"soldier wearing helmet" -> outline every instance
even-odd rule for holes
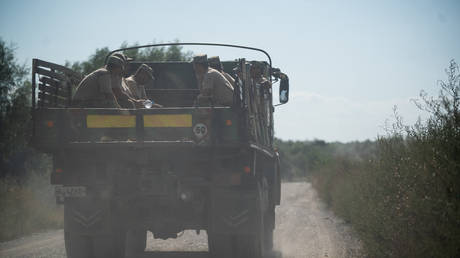
[[[209,66],[214,69],[218,71],[232,84],[233,88],[235,87],[235,80],[231,75],[227,73],[223,70],[223,66],[220,60],[219,56],[214,56],[209,58],[208,57]]]
[[[198,55],[193,58],[192,62],[198,82],[200,93],[197,98],[196,104],[201,105],[231,106],[233,103],[233,88],[230,82],[220,73],[216,70],[210,67],[208,62],[207,55]]]
[[[112,54],[108,59],[107,63],[105,66],[94,71],[85,77],[80,83],[73,97],[73,105],[80,107],[114,108],[120,108],[117,98],[120,96],[121,90],[121,78],[125,63],[123,59]]]
[[[145,86],[153,82],[154,80],[153,72],[152,68],[145,64],[142,64],[136,71],[133,76],[128,77],[123,80],[124,87],[126,87],[130,93],[131,101],[138,107],[143,107],[144,103],[148,98],[145,90]],[[161,107],[161,105],[157,104],[152,105],[156,107]]]
[[[250,74],[254,84],[259,85],[266,89],[271,88],[271,84],[269,80],[265,78],[264,74],[264,70],[265,66],[263,62],[256,61],[252,61],[251,64]]]
[[[144,64],[142,64],[136,71],[132,76],[126,78],[125,81],[132,95],[135,99],[142,100],[146,100],[147,98],[146,92],[145,89],[145,85],[147,85],[153,82],[154,81],[153,70],[148,65]]]

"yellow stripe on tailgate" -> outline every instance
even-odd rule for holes
[[[170,115],[162,114],[155,114],[153,115],[144,115],[144,127],[192,127],[192,115],[188,114],[174,114]]]
[[[87,115],[87,119],[86,120],[87,124],[87,128],[132,128],[136,127],[136,117],[133,115]]]

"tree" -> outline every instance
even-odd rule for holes
[[[191,60],[193,53],[189,51],[183,52],[181,46],[172,46],[168,47],[154,47],[150,48],[134,49],[123,51],[124,54],[130,58],[137,61],[187,61]],[[95,53],[90,56],[88,60],[81,62],[72,62],[67,61],[65,65],[66,66],[80,73],[84,74],[88,74],[104,65],[105,58],[110,51],[108,47],[105,47],[96,49]],[[130,47],[139,46],[138,42],[131,45],[124,41],[119,48],[125,48]]]
[[[0,171],[1,178],[7,174],[22,175],[25,173],[24,163],[31,151],[28,146],[28,142],[30,133],[30,92],[31,86],[30,82],[25,80],[29,70],[23,65],[18,64],[14,55],[14,46],[7,46],[4,41],[0,38]]]
[[[81,62],[76,62],[70,63],[68,60],[65,65],[66,66],[74,70],[75,71],[85,75],[90,73],[95,70],[103,66],[104,66],[105,58],[106,56],[110,51],[108,47],[104,47],[102,48],[98,48],[94,51],[96,52],[90,56],[88,60]]]

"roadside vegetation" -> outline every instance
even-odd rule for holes
[[[410,126],[404,124],[402,119],[395,110],[395,121],[384,136],[380,136],[375,142],[368,142],[341,144],[318,141],[306,142],[277,142],[284,159],[283,166],[286,179],[306,177],[311,181],[321,197],[336,214],[351,224],[359,235],[369,257],[460,257],[460,81],[458,65],[452,60],[447,72],[447,80],[439,82],[440,90],[439,96],[433,97],[422,92],[416,105],[422,110],[430,114],[430,118]]]
[[[49,175],[51,168],[50,158],[33,150],[29,145],[31,131],[30,100],[31,84],[27,79],[30,71],[26,66],[18,63],[14,56],[15,46],[7,44],[0,39],[0,241],[12,239],[30,233],[52,228],[59,228],[63,226],[62,209],[56,206],[54,201],[53,192],[49,183]]]

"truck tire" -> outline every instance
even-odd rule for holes
[[[264,243],[265,244],[264,230],[265,230],[263,206],[263,192],[264,190],[263,183],[257,183],[257,192],[259,193],[259,197],[257,203],[256,212],[256,220],[259,224],[258,228],[259,230],[250,234],[239,234],[234,236],[234,243],[233,258],[263,258],[265,251]]]
[[[220,233],[216,233],[208,232],[208,247],[210,255],[210,257],[215,258],[232,258],[234,257],[233,253],[234,251],[234,238],[232,235],[228,235]]]
[[[265,249],[267,252],[271,252],[273,248],[273,239],[275,224],[275,207],[274,205],[270,205],[270,206],[266,213],[265,212],[264,223],[264,245]]]
[[[90,239],[87,237],[79,235],[69,232],[68,231],[65,235],[65,244],[68,258],[88,258],[92,256],[91,243]]]
[[[140,254],[144,252],[146,247],[147,234],[146,230],[137,230],[133,229],[127,231],[126,236],[125,249],[125,253],[126,257],[136,257]]]
[[[85,236],[73,233],[65,233],[65,244],[67,256],[69,258],[90,258],[94,257],[107,258],[124,258],[124,244],[122,243],[123,239],[120,235],[108,236]]]
[[[208,245],[210,257],[215,258],[262,258],[264,253],[263,246],[263,238],[262,234],[252,234],[230,235],[224,234],[208,233]]]
[[[242,234],[236,236],[235,247],[235,258],[262,258],[264,255],[265,249],[264,245],[265,243],[265,236],[264,232],[265,228],[264,217],[264,213],[262,209],[263,191],[264,191],[263,186],[262,188],[263,183],[257,183],[257,189],[259,196],[256,209],[257,213],[256,215],[258,219],[255,220],[259,223],[259,230],[251,234]]]
[[[255,220],[259,223],[258,230],[255,232],[240,234],[228,234],[213,232],[208,232],[208,246],[211,258],[262,258],[265,251],[264,246],[265,242],[264,231],[264,214],[262,208],[263,190],[262,183],[258,183],[257,186],[258,198],[257,198]]]
[[[115,224],[114,225],[109,232],[102,234],[94,234],[82,233],[75,229],[67,226],[71,224],[71,216],[67,216],[65,211],[64,222],[64,236],[66,253],[69,258],[88,258],[92,257],[111,258],[124,258],[126,233],[123,228]],[[65,209],[69,207],[65,207]]]
[[[238,235],[236,238],[236,243],[235,254],[234,258],[262,258],[264,253],[263,240],[263,236],[260,234],[251,234],[249,235]]]

